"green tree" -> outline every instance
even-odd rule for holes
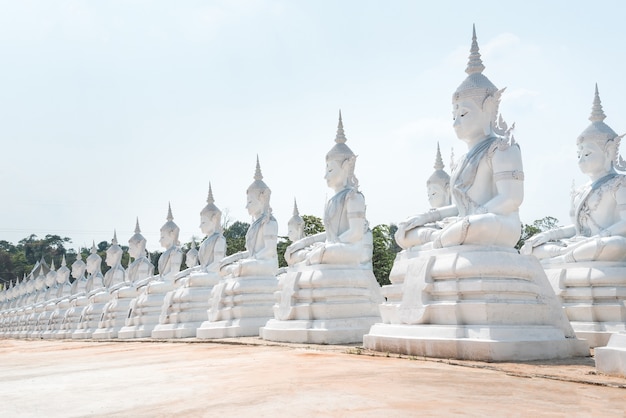
[[[230,255],[238,252],[245,251],[245,236],[248,229],[250,225],[244,222],[236,221],[231,225],[224,229],[224,236],[226,240],[227,249],[226,250],[226,255]]]
[[[557,227],[559,222],[558,219],[551,216],[547,216],[543,218],[536,220],[531,224],[522,224],[521,231],[521,235],[519,240],[515,247],[518,251],[524,245],[525,241],[538,233],[548,231]]]
[[[378,282],[381,286],[390,284],[389,277],[390,272],[397,253],[400,249],[395,242],[392,231],[398,230],[395,225],[388,225],[383,224],[375,226],[372,230],[373,240],[373,257],[372,261],[374,274]]]

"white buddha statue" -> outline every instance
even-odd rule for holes
[[[577,340],[540,264],[535,257],[520,255],[514,247],[520,237],[521,227],[518,211],[524,196],[521,151],[502,121],[496,123],[501,91],[482,73],[484,69],[474,30],[466,78],[456,90],[452,98],[454,122],[453,126],[458,138],[467,144],[468,152],[454,167],[450,182],[452,204],[418,215],[399,225],[398,240],[408,254],[404,277],[394,276],[392,284],[382,289],[388,300],[381,305],[382,323],[374,325],[364,339],[364,347],[375,350],[427,356],[491,361],[546,359],[589,355],[586,342]],[[435,223],[436,229],[423,230],[430,223]],[[401,290],[399,299],[394,292],[399,286]]]
[[[449,206],[451,202],[450,193],[450,175],[444,170],[444,166],[440,151],[439,144],[437,144],[437,152],[434,166],[435,172],[427,179],[427,194],[429,203],[432,211]],[[432,236],[434,232],[438,232],[448,224],[443,220],[427,223],[422,226],[417,227],[407,230],[407,222],[400,223],[399,227],[395,235],[396,241],[401,248],[406,249],[432,241]]]
[[[59,330],[62,322],[65,311],[69,306],[69,299],[71,289],[71,285],[69,281],[70,274],[71,272],[66,263],[66,256],[63,254],[60,268],[56,272],[56,293],[53,299],[49,301],[46,307],[46,311],[49,312],[48,320],[46,328],[41,335],[41,337],[46,339],[53,338],[54,334]]]
[[[109,298],[109,294],[102,273],[101,265],[102,259],[98,253],[94,242],[92,245],[91,254],[87,257],[86,264],[86,269],[88,274],[87,283],[87,294],[79,299],[78,305],[83,304],[83,308],[77,328],[72,334],[72,339],[80,339],[91,338],[94,331],[98,326],[103,306]],[[87,299],[82,302],[81,299]]]
[[[118,333],[118,338],[139,338],[150,337],[154,328],[159,322],[159,318],[166,293],[174,289],[175,285],[174,280],[182,265],[183,253],[180,247],[179,237],[180,229],[173,220],[171,205],[168,206],[167,222],[160,228],[160,244],[165,250],[158,259],[158,275],[144,280],[138,284],[138,296],[131,301],[125,325]]]
[[[124,274],[125,280],[110,288],[111,297],[102,310],[102,316],[97,328],[93,333],[92,338],[97,339],[107,339],[116,338],[119,331],[125,324],[131,302],[135,298],[139,295],[138,286],[143,286],[153,277],[154,267],[147,257],[146,246],[147,242],[141,231],[138,219],[137,218],[133,237],[129,238],[129,264]],[[117,271],[117,276],[122,278],[121,253],[119,263],[114,263],[118,266]],[[135,260],[130,262],[130,257]]]
[[[226,241],[223,235],[222,224],[222,212],[215,204],[211,184],[209,184],[207,204],[200,213],[200,229],[206,237],[200,245],[199,250],[195,250],[195,245],[192,240],[192,248],[187,252],[186,259],[187,269],[179,273],[176,277],[176,288],[168,293],[165,297],[159,322],[152,333],[152,338],[178,338],[195,337],[197,328],[207,319],[208,302],[213,286],[220,281],[219,268],[226,251]]]
[[[589,177],[589,182],[572,194],[572,224],[537,234],[527,240],[520,252],[527,254],[532,254],[540,259],[555,291],[560,298],[577,336],[586,339],[592,347],[605,346],[612,334],[626,330],[626,311],[624,307],[626,290],[624,279],[626,275],[626,175],[616,172],[626,170],[626,166],[618,151],[621,139],[604,121],[605,117],[596,84],[594,99],[590,118],[591,124],[577,137],[578,164],[581,171]]]
[[[71,267],[71,275],[74,280],[71,285],[70,296],[67,300],[62,302],[59,306],[66,306],[64,310],[60,310],[59,315],[63,318],[59,327],[58,331],[53,334],[53,338],[58,339],[71,338],[71,334],[75,331],[78,324],[83,307],[82,303],[86,301],[85,297],[87,286],[87,279],[85,275],[86,269],[86,265],[82,258],[79,248],[77,252],[77,257]]]
[[[295,198],[294,200],[293,216],[288,220],[288,239],[293,243],[302,240],[305,236],[304,227],[305,229],[305,220],[300,215]],[[310,247],[298,248],[288,247],[285,252],[284,256],[285,260],[289,266],[296,264],[304,260],[308,251],[310,250]]]
[[[594,101],[590,119],[591,123],[577,139],[578,155],[578,164],[581,171],[589,177],[589,182],[573,194],[572,204],[573,224],[537,234],[527,240],[522,249],[522,253],[534,255],[543,260],[548,260],[552,263],[570,263],[592,261],[626,261],[626,175],[617,173],[616,169],[622,171],[626,170],[626,166],[619,156],[618,150],[622,136],[618,136],[604,121],[605,117],[596,84]]]
[[[57,273],[53,258],[50,265],[50,270],[46,273],[44,281],[44,287],[42,290],[42,295],[35,306],[34,324],[29,325],[30,334],[29,335],[30,338],[40,338],[41,335],[47,327],[49,316],[51,312],[46,310],[46,308],[55,298],[58,289],[56,283],[56,277]]]
[[[346,145],[346,138],[340,112],[335,144],[326,155],[326,183],[336,193],[327,203],[324,215],[325,232],[303,238],[292,243],[286,250],[286,258],[291,263],[280,283],[280,299],[274,307],[274,317],[261,330],[261,337],[266,340],[333,344],[359,342],[370,327],[380,319],[378,304],[382,301],[380,289],[372,270],[372,234],[365,216],[365,198],[358,188],[358,181],[355,175],[356,154]]]
[[[247,209],[253,220],[246,234],[246,251],[236,253],[221,260],[214,259],[219,265],[219,271],[223,279],[213,287],[209,301],[208,318],[197,330],[196,337],[201,338],[219,338],[258,335],[259,329],[272,315],[272,307],[277,284],[276,274],[278,269],[277,240],[278,224],[271,211],[270,204],[271,191],[264,181],[257,155],[254,181],[247,190]]]

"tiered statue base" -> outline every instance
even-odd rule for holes
[[[611,336],[606,347],[599,347],[594,350],[596,366],[597,370],[605,374],[624,377],[626,378],[626,333],[622,332],[623,333],[616,333]]]
[[[152,332],[152,338],[165,339],[195,337],[197,330],[208,318],[209,301],[213,287],[220,281],[219,273],[194,273],[190,276],[179,280],[180,286],[166,295],[159,322]]]
[[[488,361],[516,361],[564,358],[589,355],[588,343],[577,339],[538,261],[534,257],[519,255],[513,248],[471,246],[459,246],[448,248],[410,253],[406,261],[406,277],[401,284],[397,276],[391,288],[383,291],[388,300],[381,307],[382,323],[374,325],[364,339],[364,347],[378,351],[400,353],[408,355]],[[399,284],[402,289],[401,294],[397,291]]]
[[[274,294],[278,287],[276,276],[245,276],[247,277],[228,278],[224,279],[213,288],[209,305],[208,315],[209,320],[202,323],[196,333],[196,337],[205,339],[228,338],[247,336],[258,336],[260,327],[264,326],[273,316],[272,308],[275,300]]]
[[[130,304],[128,318],[124,327],[120,329],[117,335],[118,339],[145,338],[150,338],[153,330],[158,324],[165,296],[167,292],[171,291],[174,287],[173,280],[153,281],[140,289],[140,293]]]
[[[560,299],[567,315],[578,338],[586,339],[592,348],[606,346],[612,334],[626,331],[626,262],[582,262],[578,263],[558,264],[542,263],[547,276],[555,292]]]
[[[288,269],[286,275],[281,278],[277,295],[278,300],[273,309],[274,317],[260,331],[260,337],[266,340],[299,343],[332,344],[340,344],[360,342],[372,325],[380,321],[379,308],[382,298],[379,286],[371,269],[344,265],[316,265],[314,266],[298,266]]]
[[[138,293],[136,289],[133,285],[126,285],[113,291],[111,299],[104,307],[102,311],[102,316],[97,329],[93,332],[92,339],[114,339],[118,337],[118,333],[125,325],[132,300],[136,297]]]
[[[57,338],[56,334],[57,335],[60,330],[64,317],[66,311],[70,308],[70,304],[69,297],[65,297],[56,303],[54,311],[51,314],[49,320],[48,328],[42,333],[41,338],[46,339],[50,339]]]
[[[108,303],[111,298],[111,294],[106,289],[99,292],[89,297],[89,303],[84,308],[82,312],[80,321],[76,330],[72,334],[72,339],[87,339],[92,338],[93,334],[98,328],[104,307]]]

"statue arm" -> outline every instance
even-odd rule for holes
[[[511,146],[503,150],[497,149],[492,158],[492,167],[494,175],[495,186],[497,192],[494,197],[482,205],[487,213],[493,213],[497,215],[507,215],[518,210],[524,198],[523,177],[523,169],[521,156],[521,152],[518,146]]]
[[[255,258],[262,260],[267,259],[271,259],[276,257],[276,249],[277,241],[278,225],[275,220],[270,220],[263,226],[262,235],[264,245],[262,249],[256,253]]]
[[[364,197],[361,193],[353,193],[347,200],[346,205],[349,228],[341,234],[338,238],[341,243],[353,243],[361,241],[366,227],[365,209],[366,207]]]
[[[226,252],[226,241],[224,237],[220,236],[215,243],[213,254],[213,262],[206,266],[206,271],[216,272],[219,270],[221,263],[225,256]]]
[[[626,184],[620,186],[616,191],[614,195],[616,203],[616,210],[618,218],[617,222],[611,225],[606,227],[603,231],[600,231],[599,236],[622,236],[626,237]],[[625,183],[623,180],[621,183]]]

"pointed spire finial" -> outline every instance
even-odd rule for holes
[[[345,135],[342,119],[341,109],[340,111],[339,109],[339,118],[336,137],[335,140],[336,143],[344,143],[348,140],[347,139]]]
[[[92,241],[92,246],[90,252],[92,254],[96,254],[97,252],[96,246],[95,245],[95,241]]]
[[[190,249],[196,249],[196,246],[195,241],[192,237],[191,246],[190,244]]]
[[[56,267],[55,269],[54,259],[52,257],[51,262],[50,269],[51,271],[55,271]]]
[[[66,265],[66,258],[65,254],[63,254],[61,264],[62,267],[66,267],[67,263]]]
[[[114,235],[112,241],[112,245],[117,245],[118,243],[116,232],[115,228],[114,230]]]
[[[172,221],[173,219],[173,217],[171,208],[171,204],[172,203],[168,202],[168,208],[167,221]]]
[[[485,68],[482,62],[477,41],[475,25],[473,25],[473,31],[472,42],[468,64],[466,70],[465,70],[467,74],[481,73]]]
[[[261,171],[258,154],[257,153],[256,164],[256,169],[255,171],[254,180],[262,180],[263,178]]]
[[[599,95],[598,86],[596,82],[595,89],[595,93],[594,98],[591,115],[590,114],[589,120],[592,122],[599,122],[603,121],[607,116],[604,114]]]
[[[443,170],[444,168],[443,160],[442,159],[440,149],[439,142],[437,142],[437,150],[435,163],[433,167],[436,170]]]
[[[299,216],[299,211],[297,205],[296,199],[294,197],[294,203],[293,214],[294,218],[295,216]]]
[[[214,200],[211,183],[210,181],[209,185],[209,189],[208,193],[207,202],[208,204],[212,204],[215,202]],[[258,161],[258,155],[257,157],[257,163]]]
[[[138,216],[136,219],[136,224],[135,228],[134,233],[137,234],[141,233],[140,227],[139,225]]]

